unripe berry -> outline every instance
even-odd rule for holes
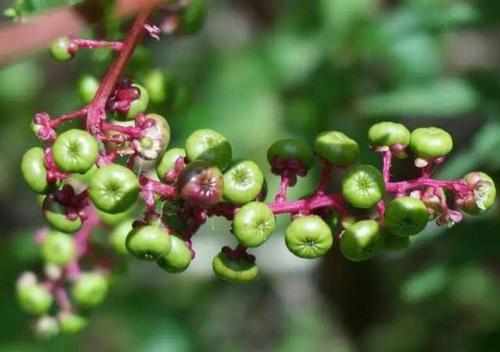
[[[163,181],[165,174],[174,169],[176,161],[180,158],[185,158],[186,154],[185,150],[181,148],[173,148],[168,150],[164,153],[156,167],[156,171],[159,179]]]
[[[288,249],[294,254],[299,257],[309,259],[316,258],[325,255],[328,250],[332,247],[333,241],[332,233],[330,228],[318,215],[308,215],[306,216],[297,216],[288,226],[285,231],[285,241]]]
[[[224,170],[228,165],[232,157],[232,149],[230,143],[224,136],[217,132],[209,129],[201,129],[193,132],[187,139],[185,148],[187,157],[191,161],[196,161],[201,160],[218,167],[220,170]]]
[[[79,332],[85,328],[88,323],[88,319],[81,315],[75,313],[67,312],[61,312],[58,316],[59,326],[62,333],[69,334],[75,334]]]
[[[199,161],[198,162],[194,162],[185,167],[179,176],[177,184],[177,190],[180,197],[185,200],[195,205],[203,207],[210,207],[218,203],[222,198],[224,183],[224,179],[222,174],[217,167],[211,165],[205,162]]]
[[[129,169],[120,165],[113,164],[102,167],[92,176],[89,187],[89,196],[95,206],[101,211],[113,214],[124,212],[130,208],[137,200],[140,188],[136,175]]]
[[[398,144],[406,146],[410,143],[410,133],[408,129],[403,125],[398,123],[390,122],[382,122],[374,125],[369,129],[368,136],[371,144],[378,147],[385,146],[392,146]]]
[[[255,200],[260,193],[264,182],[264,177],[262,172],[257,164],[250,160],[239,160],[231,163],[230,165],[224,174],[224,189],[223,194],[225,199],[236,204],[244,204],[249,202]]]
[[[192,255],[190,250],[183,239],[182,239],[176,235],[171,235],[171,250],[167,253],[160,256],[157,260],[157,264],[163,269],[168,272],[173,273],[177,273],[182,272],[186,270],[190,264],[192,259]]]
[[[151,261],[156,261],[160,256],[170,252],[172,245],[170,236],[165,229],[157,225],[146,225],[144,226],[138,226],[129,233],[126,239],[126,246],[129,252],[139,259]]]
[[[383,243],[383,238],[381,234],[381,230],[379,224],[373,220],[363,220],[355,223],[347,228],[342,235],[340,243],[340,251],[346,258],[352,261],[361,261],[369,259],[375,255],[378,254],[382,247]]]
[[[462,206],[461,207],[464,212],[471,215],[479,215],[483,214],[487,211],[494,205],[496,197],[496,189],[494,181],[486,174],[482,172],[471,172],[464,177],[464,181],[468,184],[471,189],[470,194],[466,197]]]
[[[22,285],[17,285],[17,298],[20,305],[23,310],[27,313],[34,315],[42,315],[48,312],[53,302],[53,297],[46,288],[42,285],[37,283]]]
[[[143,113],[146,111],[149,104],[149,94],[147,90],[142,86],[138,84],[132,84],[132,87],[137,89],[139,93],[139,97],[131,102],[128,111],[124,114],[118,114],[117,117],[121,119],[131,120],[135,118],[138,114]]]
[[[212,267],[214,272],[216,276],[224,280],[235,282],[249,282],[253,280],[257,277],[259,272],[258,268],[255,263],[243,257],[236,258],[232,258],[224,253],[222,252],[213,258]]]
[[[265,203],[257,202],[251,202],[240,208],[234,217],[233,228],[234,233],[240,244],[241,244],[247,247],[255,247],[259,246],[267,240],[274,230],[276,225],[275,217],[272,211]]]
[[[411,150],[419,157],[427,160],[445,156],[452,150],[453,145],[453,141],[450,135],[442,129],[433,127],[427,128],[418,128],[411,133],[410,144]]]
[[[425,227],[429,219],[429,213],[426,206],[421,200],[414,197],[409,196],[407,197],[402,197],[392,200],[387,207],[384,216],[384,225],[394,234],[400,236],[412,236],[421,232]]]
[[[71,51],[70,48],[71,42],[69,38],[67,37],[60,37],[53,42],[50,47],[50,52],[53,58],[59,61],[66,61],[72,59],[74,55]]]
[[[314,145],[314,151],[316,155],[325,160],[331,165],[343,167],[348,166],[356,162],[359,150],[358,143],[341,132],[335,131],[328,131],[320,134],[316,139]]]
[[[43,340],[49,340],[53,338],[58,335],[59,331],[59,327],[58,323],[56,319],[50,316],[42,316],[35,321],[34,326],[34,333],[37,338]]]
[[[381,172],[371,165],[358,165],[349,170],[349,171],[342,182],[342,193],[345,199],[352,207],[363,209],[367,209],[373,206],[382,198],[385,188],[384,181]]]
[[[109,242],[111,246],[115,251],[117,253],[121,255],[125,255],[129,253],[126,246],[126,239],[128,235],[132,230],[133,220],[127,220],[123,221],[112,230],[109,236]]]
[[[44,199],[42,207],[43,209],[43,214],[46,220],[50,226],[57,230],[67,233],[73,233],[77,231],[82,227],[82,221],[79,216],[74,219],[68,219],[67,214],[66,208],[55,199],[54,195],[50,194]]]
[[[288,138],[286,139],[282,139],[275,142],[270,146],[267,152],[267,160],[273,167],[273,172],[277,174],[281,174],[283,170],[290,169],[297,172],[298,174],[305,175],[312,165],[314,158],[311,148],[303,142],[295,139]],[[293,170],[292,165],[289,165],[293,162],[299,162],[297,170]],[[278,165],[282,163],[285,165]]]
[[[47,181],[47,170],[45,166],[44,157],[44,152],[42,148],[38,147],[33,147],[27,151],[24,155],[21,163],[21,167],[22,175],[24,179],[31,189],[37,193],[45,194],[51,189],[51,185]]]
[[[91,102],[95,96],[96,93],[99,87],[100,83],[94,76],[88,75],[84,75],[79,79],[78,84],[77,91],[79,96],[82,101],[87,104]]]
[[[107,294],[109,284],[107,278],[102,274],[95,272],[87,272],[80,275],[74,284],[72,291],[72,296],[77,304],[87,308],[92,308],[101,304],[104,300]]]
[[[62,171],[70,173],[84,173],[91,169],[91,167],[95,165],[98,157],[98,145],[94,137],[86,131],[76,129],[72,129],[61,134],[54,142],[52,150],[54,161],[60,169]]]
[[[69,235],[59,232],[54,231],[48,233],[44,239],[41,248],[42,257],[46,263],[60,266],[64,266],[70,262],[75,258],[76,252],[76,247],[74,243],[73,238]]]

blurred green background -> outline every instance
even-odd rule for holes
[[[320,261],[304,261],[287,253],[280,232],[256,252],[262,275],[256,282],[243,286],[214,280],[209,263],[222,244],[233,243],[225,221],[210,220],[195,238],[197,257],[191,269],[177,277],[131,259],[124,277],[115,284],[106,303],[92,315],[90,327],[79,335],[39,343],[30,335],[29,318],[18,309],[14,296],[14,282],[21,270],[40,268],[40,261],[31,235],[43,223],[35,197],[22,182],[18,169],[22,153],[37,142],[31,133],[30,120],[36,112],[47,111],[55,116],[80,106],[74,87],[79,76],[88,73],[100,76],[104,71],[106,58],[86,53],[67,63],[54,63],[45,52],[0,69],[0,347],[0,351],[343,351],[500,351],[500,212],[497,206],[487,216],[466,219],[449,231],[430,224],[408,251],[355,264],[340,257],[336,248]],[[207,127],[220,131],[232,142],[236,156],[256,159],[267,172],[272,190],[277,183],[265,161],[265,149],[275,140],[290,135],[310,142],[323,129],[339,129],[359,141],[362,150],[361,161],[380,165],[380,160],[368,150],[366,134],[370,124],[385,119],[401,121],[411,127],[434,125],[448,129],[455,139],[455,149],[438,176],[455,179],[476,168],[491,174],[499,186],[500,169],[500,3],[496,0],[461,1],[457,0],[211,0],[205,29],[195,36],[146,41],[147,50],[133,60],[139,80],[150,66],[165,69],[186,85],[175,106],[151,108],[167,115],[173,130],[173,145],[182,146],[184,138],[196,128]],[[313,170],[311,176],[298,182],[291,195],[300,196],[313,189],[319,170]],[[405,161],[395,166],[397,178],[412,177],[412,169]],[[5,9],[12,1],[0,0],[0,9]]]

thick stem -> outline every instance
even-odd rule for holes
[[[425,186],[446,188],[456,193],[463,194],[467,194],[470,190],[470,188],[465,181],[461,180],[436,180],[425,177],[422,177],[417,179],[405,181],[395,182],[390,182],[386,183],[386,191],[399,194],[403,194],[411,190]]]
[[[333,169],[332,166],[325,162],[323,162],[323,169],[322,169],[320,181],[316,190],[317,195],[318,194],[324,194],[325,191],[328,185],[329,180]]]
[[[318,194],[309,198],[300,200],[269,203],[269,206],[274,214],[290,213],[294,214],[301,213],[309,213],[313,210],[318,208],[329,207],[334,208],[339,213],[341,217],[345,217],[347,214],[342,197],[338,194],[332,194],[326,195]]]
[[[118,51],[122,50],[124,45],[122,42],[116,41],[95,40],[75,38],[76,39],[71,39],[70,43],[70,47],[74,46],[78,48],[97,49],[102,49],[106,48]]]

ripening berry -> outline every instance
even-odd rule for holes
[[[44,198],[42,208],[44,217],[49,225],[55,229],[65,233],[73,233],[77,231],[82,227],[82,221],[79,216],[74,219],[69,219],[67,215],[67,209],[55,199],[54,195],[50,194]]]
[[[163,181],[165,174],[174,169],[176,162],[179,158],[183,158],[187,155],[183,148],[171,148],[164,153],[156,167],[156,171],[159,179]]]
[[[180,197],[190,203],[202,207],[210,207],[216,204],[222,199],[224,183],[224,177],[218,168],[202,161],[198,161],[188,164],[182,171],[178,178],[177,185],[177,191]]]
[[[305,175],[312,165],[314,158],[311,148],[305,143],[299,140],[289,138],[285,139],[282,139],[275,142],[271,145],[267,151],[267,160],[272,165],[274,173],[280,174],[285,170],[290,168],[290,162],[297,161],[300,169],[294,170],[299,174]],[[280,162],[285,164],[283,166],[279,165]]]

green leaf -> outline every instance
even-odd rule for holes
[[[426,85],[410,86],[397,89],[393,91],[372,96],[362,99],[360,103],[360,108],[361,112],[369,116],[380,116],[403,117],[413,116],[418,117],[454,116],[469,112],[477,106],[478,102],[478,96],[471,86],[461,79],[441,79]]]
[[[403,300],[410,303],[415,303],[423,300],[441,292],[449,282],[449,271],[447,267],[443,265],[437,265],[426,269],[416,274],[402,284],[400,293]]]

